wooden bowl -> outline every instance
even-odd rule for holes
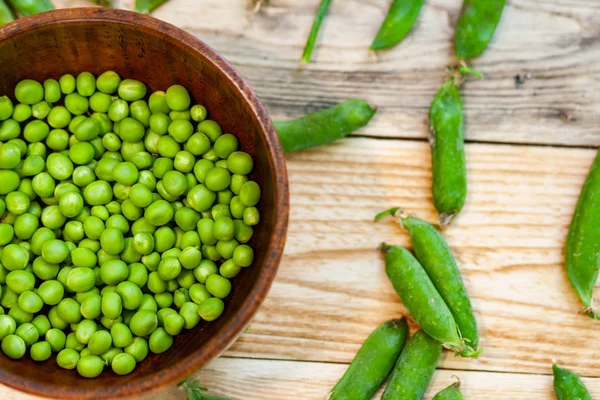
[[[288,187],[285,162],[276,133],[265,109],[251,89],[228,62],[197,38],[171,25],[148,16],[126,11],[98,8],[57,10],[17,20],[0,29],[0,93],[12,96],[16,82],[28,78],[42,81],[48,78],[58,79],[62,74],[89,71],[96,74],[112,69],[124,77],[135,78],[146,83],[150,90],[166,90],[171,84],[181,84],[189,89],[196,102],[207,106],[211,118],[219,122],[225,131],[235,133],[240,141],[241,149],[250,153],[256,162],[251,178],[258,181],[262,189],[260,208],[262,219],[255,232],[251,245],[255,248],[256,260],[252,267],[244,270],[233,282],[234,291],[226,300],[225,312],[217,321],[200,325],[177,336],[173,348],[160,355],[151,355],[139,365],[132,374],[122,377],[107,370],[97,379],[83,379],[74,371],[63,370],[56,365],[54,356],[46,362],[36,363],[27,357],[16,362],[0,354],[0,382],[22,391],[46,397],[77,399],[112,399],[139,394],[176,384],[224,351],[243,331],[265,297],[275,276],[283,250],[288,222]]]

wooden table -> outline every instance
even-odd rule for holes
[[[367,49],[388,7],[389,0],[335,0],[323,29],[314,63],[302,69],[297,65],[318,1],[274,0],[255,13],[251,3],[241,0],[172,0],[153,14],[199,36],[229,59],[258,92],[274,119],[293,118],[352,97],[363,97],[380,108],[370,126],[337,144],[288,156],[292,207],[287,244],[277,279],[251,327],[225,355],[195,375],[212,393],[239,399],[324,399],[369,333],[383,320],[407,314],[387,279],[377,247],[382,240],[409,246],[408,236],[390,221],[373,224],[374,213],[396,204],[433,222],[436,217],[430,195],[431,174],[429,149],[426,141],[428,108],[433,95],[446,78],[445,66],[453,62],[451,37],[460,6],[460,0],[429,0],[413,33],[397,49],[372,55]],[[563,245],[573,209],[600,139],[600,3],[596,0],[511,0],[508,5],[492,45],[473,65],[486,75],[482,81],[471,80],[464,85],[469,186],[469,196],[465,210],[445,234],[458,259],[479,320],[485,353],[476,360],[460,359],[445,352],[426,399],[459,376],[468,399],[553,399],[551,364],[557,362],[582,374],[593,396],[600,398],[600,323],[578,314],[580,305],[563,271]],[[10,400],[30,398],[2,386],[0,398]],[[175,388],[146,399],[183,398]],[[56,6],[90,5],[84,0],[56,0]]]

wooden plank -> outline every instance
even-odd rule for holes
[[[454,0],[429,0],[412,34],[399,47],[374,55],[367,50],[388,8],[389,0],[351,0],[334,2],[323,27],[313,65],[299,69],[298,61],[319,1],[272,0],[257,13],[251,11],[252,0],[204,0],[201,5],[195,0],[171,0],[152,14],[195,34],[218,50],[236,66],[265,102],[274,119],[292,118],[352,97],[363,97],[379,107],[378,115],[360,135],[412,138],[425,138],[427,130],[427,111],[433,95],[446,78],[445,67],[453,62],[452,37],[461,2]],[[600,56],[600,2],[593,0],[515,0],[508,3],[496,36],[490,48],[472,64],[486,75],[485,80],[468,82],[464,88],[467,138],[472,141],[560,144],[571,146],[600,144],[598,129],[600,125],[600,66],[597,62]],[[58,6],[82,5],[86,0],[56,0]],[[523,83],[518,84],[515,79],[518,75]]]
[[[227,354],[235,356],[349,363],[368,333],[383,320],[407,314],[385,276],[377,245],[383,241],[409,245],[408,237],[391,221],[374,224],[372,219],[376,212],[398,204],[433,222],[436,216],[431,203],[429,150],[426,143],[367,139],[348,139],[338,144],[288,156],[291,187],[291,218],[285,255],[271,292],[249,329]],[[580,305],[564,274],[562,249],[569,222],[582,184],[595,151],[558,148],[472,144],[467,146],[470,192],[467,206],[455,223],[445,234],[458,259],[480,323],[484,354],[477,360],[448,357],[442,364],[445,368],[513,372],[544,373],[554,358],[587,376],[600,376],[600,350],[590,344],[600,341],[600,323],[578,314]]]
[[[275,399],[280,400],[324,400],[329,391],[343,374],[347,366],[342,364],[220,358],[195,375],[201,384],[209,388],[209,393],[234,399],[253,400]],[[437,370],[425,399],[430,400],[435,393],[456,381],[455,375],[461,380],[461,389],[467,398],[481,400],[554,399],[551,375],[535,375],[466,371]],[[175,387],[169,390],[146,396],[145,399],[168,400],[181,400],[185,397]],[[0,387],[0,397],[4,400],[38,400],[39,398],[20,394],[6,387]],[[600,378],[583,378],[594,399],[600,397]],[[373,398],[379,398],[382,390]]]

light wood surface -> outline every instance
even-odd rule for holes
[[[374,121],[355,136],[326,147],[287,156],[291,195],[291,217],[284,259],[270,294],[248,330],[223,357],[195,375],[214,393],[237,399],[324,399],[368,334],[383,320],[407,314],[386,278],[377,247],[382,240],[409,246],[407,235],[392,221],[371,222],[377,211],[397,205],[428,220],[436,221],[430,193],[431,175],[429,150],[425,141],[428,105],[444,78],[444,66],[452,62],[451,35],[460,5],[460,0],[429,0],[413,33],[396,49],[375,55],[366,50],[388,6],[388,0],[335,0],[320,39],[314,63],[300,70],[297,63],[318,1],[273,0],[255,14],[246,0],[172,0],[153,14],[195,34],[225,55],[251,83],[277,119],[297,116],[351,97],[364,97],[380,107]],[[583,375],[592,395],[600,399],[600,323],[578,314],[579,304],[563,271],[563,244],[576,200],[596,150],[589,147],[600,144],[600,4],[595,0],[512,0],[508,5],[497,36],[486,53],[472,64],[487,76],[483,81],[468,81],[464,88],[468,143],[469,194],[466,208],[445,234],[457,257],[481,327],[483,354],[478,360],[458,359],[445,352],[427,397],[451,383],[453,374],[459,376],[469,399],[552,399],[551,364],[555,361]],[[183,398],[175,388],[147,398],[167,400]],[[31,399],[1,386],[0,399]],[[56,0],[57,7],[87,4],[85,0]],[[525,83],[516,86],[515,75],[520,75]]]

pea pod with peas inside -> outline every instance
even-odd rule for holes
[[[505,4],[505,0],[464,0],[462,10],[455,31],[455,52],[458,59],[466,59],[476,57],[486,49],[494,34],[501,17]]]
[[[367,124],[376,112],[376,108],[371,107],[366,101],[358,99],[351,99],[342,102],[332,107],[289,121],[275,121],[274,123],[284,152],[292,152],[327,144],[344,137]]]
[[[401,226],[409,232],[413,248],[418,260],[423,267],[439,293],[450,310],[457,324],[460,334],[470,347],[476,351],[479,339],[477,324],[469,296],[467,292],[455,258],[446,241],[437,229],[425,221],[413,216],[408,216],[401,213],[397,207],[378,214],[376,221],[389,214],[397,217]]]
[[[592,400],[592,398],[580,377],[576,374],[569,370],[558,367],[555,363],[552,367],[553,370],[554,380],[553,384],[556,396],[558,400]]]
[[[597,194],[600,189],[600,149],[594,160],[582,189],[575,209],[567,236],[565,252],[565,266],[567,275],[572,286],[591,317],[597,317],[596,313],[592,310],[593,290],[598,278],[599,271],[598,260],[600,256],[600,230],[596,229],[600,221],[600,198]]]
[[[425,0],[392,0],[390,8],[377,34],[370,47],[373,50],[380,50],[389,48],[394,46],[401,42],[411,30],[417,20]]]
[[[426,333],[447,348],[464,357],[475,357],[480,353],[473,350],[460,335],[459,330],[453,315],[422,266],[409,251],[404,248],[383,243],[381,249],[385,257],[386,273],[396,291],[400,297],[404,305]]]
[[[392,370],[408,336],[408,326],[405,319],[387,321],[377,327],[369,336],[361,347],[344,375],[332,390],[329,400],[370,400]]]
[[[421,399],[424,395],[428,387],[442,352],[442,348],[439,343],[422,330],[420,330],[409,340],[398,359],[381,399],[386,400],[411,399]]]

